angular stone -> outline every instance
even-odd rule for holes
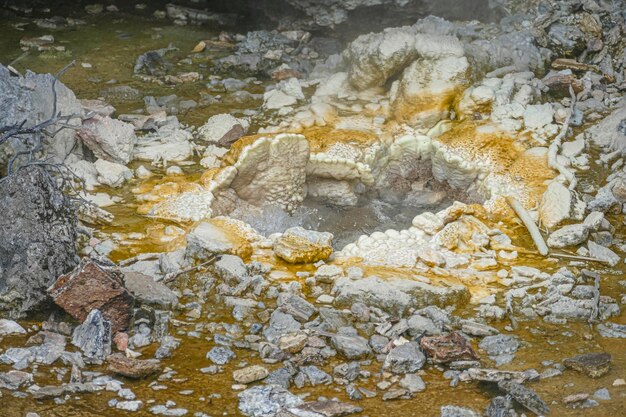
[[[25,334],[26,330],[20,325],[14,321],[6,319],[0,319],[0,337],[3,336],[15,334]]]
[[[217,254],[230,254],[244,257],[250,254],[252,250],[249,243],[229,234],[226,230],[209,221],[203,221],[196,226],[187,236],[187,240],[186,257],[201,260],[205,260]]]
[[[247,128],[243,125],[241,121],[229,114],[220,114],[210,117],[206,122],[198,131],[198,135],[199,139],[224,147],[228,147],[246,133]]]
[[[617,265],[621,259],[619,255],[618,255],[610,249],[606,247],[589,240],[587,245],[590,253],[590,257],[596,258],[605,262],[610,266],[613,267]]]
[[[292,394],[283,387],[276,385],[266,385],[262,386],[255,386],[241,392],[238,396],[239,402],[238,407],[240,412],[247,417],[276,417],[280,411],[299,406],[305,402],[302,399]]]
[[[327,232],[318,232],[304,229],[300,227],[294,227],[286,230],[276,241],[273,248],[275,254],[280,258],[290,263],[314,263],[321,260],[325,260],[333,253],[332,243],[333,235]]]
[[[440,363],[446,363],[463,360],[475,360],[480,359],[468,341],[457,332],[453,332],[445,336],[422,337],[420,340],[420,346],[426,355],[434,361]]]
[[[107,358],[108,366],[108,371],[133,379],[141,379],[159,372],[161,368],[159,360],[153,359],[142,360],[133,358],[129,358],[122,354],[118,353],[111,355]]]
[[[470,409],[462,407],[447,405],[449,406],[441,406],[441,412],[440,417],[480,417],[480,414]]]
[[[254,382],[259,381],[265,378],[269,375],[269,371],[264,367],[258,365],[255,365],[240,369],[233,372],[233,379],[237,382],[241,384],[248,384]]]
[[[104,319],[103,315],[98,309],[94,309],[88,315],[82,324],[76,327],[73,333],[72,340],[72,344],[82,350],[87,362],[94,363],[102,363],[111,352],[111,342],[112,338],[111,331],[111,323]]]
[[[124,275],[124,284],[126,288],[135,298],[138,302],[152,306],[168,309],[176,307],[178,303],[178,297],[175,292],[162,283],[156,281],[150,276],[137,272],[126,272]]]
[[[583,224],[574,224],[565,226],[551,233],[547,240],[548,246],[552,248],[561,248],[578,245],[584,242],[589,237],[589,228]]]
[[[299,417],[315,416],[324,417],[340,417],[361,412],[362,408],[350,404],[332,400],[321,401],[309,402],[297,407],[289,408],[289,412]]]
[[[33,378],[32,374],[25,372],[14,370],[12,370],[4,373],[0,373],[0,388],[11,390],[16,390],[25,385],[33,382]]]
[[[547,405],[534,391],[516,382],[504,380],[499,382],[498,383],[498,388],[512,396],[519,404],[538,415],[547,415],[550,411]]]
[[[207,353],[206,357],[214,363],[218,365],[223,365],[229,362],[236,356],[234,352],[230,349],[226,347],[218,346],[219,347],[214,347]]]
[[[78,135],[89,149],[99,158],[109,161],[123,164],[127,164],[131,161],[133,149],[137,139],[135,135],[133,124],[128,123],[105,116],[96,115],[83,122],[83,128],[78,131]]]
[[[598,378],[609,372],[612,358],[610,354],[606,353],[590,353],[588,354],[583,354],[568,358],[563,361],[563,364],[567,367],[583,373],[592,378]]]
[[[417,344],[418,343],[410,342],[393,348],[384,360],[383,369],[394,373],[403,374],[415,372],[423,367],[426,360],[426,358],[419,348]]]
[[[367,339],[364,338],[358,335],[337,334],[330,339],[335,348],[339,352],[346,358],[351,360],[358,359],[365,359],[371,352]]]
[[[284,313],[279,310],[276,310],[271,314],[270,319],[269,326],[264,329],[263,334],[270,343],[274,343],[284,336],[296,332],[301,329],[301,324],[293,318],[293,316]]]
[[[497,356],[507,354],[512,354],[518,351],[519,345],[519,341],[515,337],[508,335],[498,334],[500,335],[488,336],[486,337],[480,342],[479,347],[483,350],[490,356]]]
[[[93,309],[100,310],[104,318],[111,323],[111,329],[113,333],[127,329],[131,321],[134,298],[123,286],[123,275],[116,271],[102,268],[92,260],[84,259],[76,269],[68,274],[60,276],[57,280],[48,290],[55,303],[76,319],[83,322]]]
[[[236,285],[245,279],[248,274],[245,263],[243,261],[240,257],[233,255],[222,255],[218,261],[212,266],[218,276],[230,285]]]
[[[539,207],[539,217],[543,225],[551,229],[564,220],[570,218],[571,208],[573,204],[573,198],[571,192],[562,183],[555,181],[550,183],[542,197],[541,203]]]
[[[307,322],[316,311],[316,309],[313,305],[297,295],[289,293],[281,293],[278,298],[277,305],[282,312],[292,315],[295,319],[301,322]]]

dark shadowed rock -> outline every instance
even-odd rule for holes
[[[610,354],[606,353],[590,353],[588,354],[584,354],[565,359],[563,363],[567,367],[583,373],[590,377],[595,378],[601,377],[609,371],[612,358]]]
[[[48,290],[54,301],[69,314],[78,320],[83,321],[92,310],[99,309],[106,320],[110,321],[113,333],[127,329],[130,323],[134,301],[133,297],[123,285],[123,275],[116,271],[103,268],[90,259],[84,259],[76,269],[70,273],[60,277]]]
[[[46,290],[58,276],[71,270],[78,262],[75,246],[76,236],[76,217],[71,205],[66,196],[53,188],[42,168],[30,167],[18,171],[15,175],[0,183],[0,266],[0,313],[15,318],[20,317],[32,309],[39,306],[46,298]]]
[[[498,387],[503,391],[507,393],[521,405],[538,415],[545,415],[550,412],[549,408],[545,402],[532,390],[516,382],[504,380],[499,382],[498,383]]]
[[[73,345],[81,349],[88,363],[102,363],[111,352],[111,343],[112,339],[111,328],[111,323],[103,318],[102,313],[96,309],[91,311],[85,320],[81,325],[77,326],[73,333],[72,340]]]

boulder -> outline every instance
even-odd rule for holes
[[[13,175],[0,183],[0,210],[3,214],[0,218],[0,311],[4,315],[15,318],[21,317],[34,308],[39,306],[47,299],[46,290],[59,276],[73,269],[78,262],[75,244],[77,238],[76,225],[76,216],[72,205],[66,196],[51,186],[51,182],[42,168],[33,166],[19,170]]]
[[[286,230],[274,243],[273,249],[276,256],[290,263],[313,263],[322,260],[326,260],[333,252],[332,244],[333,234],[326,232],[318,232],[304,229],[301,227],[294,227]]]
[[[133,179],[133,174],[131,170],[122,164],[112,162],[102,159],[98,159],[94,164],[97,174],[97,181],[101,184],[116,188],[121,186],[128,180]]]
[[[199,223],[187,236],[187,242],[186,257],[196,259],[201,261],[218,254],[229,254],[246,257],[250,255],[252,250],[250,244],[225,228],[220,227],[209,220]]]
[[[571,225],[568,225],[561,228],[550,234],[547,240],[548,246],[552,248],[563,248],[569,246],[575,246],[584,242],[589,237],[589,228],[584,224],[575,224]]]
[[[331,338],[332,344],[336,350],[346,358],[350,360],[363,359],[367,358],[371,352],[367,339],[362,337],[357,334],[337,334]]]
[[[108,116],[95,115],[84,121],[83,126],[77,133],[83,142],[98,158],[121,164],[127,164],[131,161],[134,147],[137,140],[133,125],[119,120],[113,119]]]
[[[444,336],[425,336],[420,339],[420,346],[430,359],[439,363],[447,363],[455,361],[470,360],[477,360],[478,356],[473,349],[469,341],[456,331]]]
[[[86,257],[75,270],[68,274],[60,276],[57,280],[48,290],[55,303],[77,320],[82,321],[95,309],[99,309],[104,318],[110,322],[113,333],[127,329],[131,322],[134,302],[134,298],[124,286],[123,274],[113,269],[105,269]]]
[[[554,181],[547,188],[543,195],[539,208],[539,218],[542,224],[551,229],[564,220],[570,218],[573,204],[574,202],[574,197],[570,191],[560,182]]]
[[[248,367],[237,370],[233,372],[233,379],[238,383],[243,384],[247,384],[261,380],[265,378],[269,375],[269,371],[264,367],[258,365],[254,365]]]
[[[52,117],[55,96],[52,92],[54,77],[50,74],[36,74],[27,70],[24,76],[16,76],[4,66],[0,64],[0,113],[2,117],[0,125],[5,126],[19,125],[23,123],[25,128],[32,127]],[[46,156],[53,157],[59,161],[64,160],[73,150],[78,152],[81,148],[77,144],[75,129],[61,129],[60,123],[49,126],[47,130],[51,132],[56,131],[54,138],[50,138],[43,141],[43,151]],[[56,99],[56,112],[64,116],[77,116],[69,121],[69,124],[80,126],[80,117],[82,113],[82,107],[72,91],[64,85],[60,80],[55,83]],[[10,142],[9,146],[16,150],[24,150],[21,141]]]

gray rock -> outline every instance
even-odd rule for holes
[[[232,360],[236,355],[232,350],[227,347],[221,346],[217,346],[219,347],[214,347],[207,353],[206,357],[214,363],[218,365],[224,365]]]
[[[76,225],[76,216],[72,204],[64,194],[52,188],[42,168],[38,167],[30,167],[18,171],[15,175],[0,183],[0,210],[3,214],[0,219],[0,311],[12,318],[22,317],[27,312],[41,305],[46,299],[46,290],[59,276],[72,270],[78,262],[75,244],[77,238]]]
[[[519,345],[519,341],[513,336],[501,334],[491,336],[487,336],[480,342],[479,347],[483,350],[490,356],[496,356],[508,354],[513,354],[518,351]]]
[[[547,415],[550,411],[547,405],[534,391],[516,382],[504,380],[499,382],[498,383],[498,388],[512,396],[519,404],[538,415]]]
[[[517,417],[517,414],[514,409],[511,398],[507,396],[499,396],[493,398],[490,402],[487,408],[486,413],[486,417]]]
[[[416,336],[424,334],[428,336],[432,336],[441,334],[441,329],[438,328],[431,319],[416,314],[410,317],[407,322],[409,329],[409,334],[412,336]]]
[[[385,359],[383,366],[383,369],[394,373],[403,374],[414,372],[422,368],[426,360],[425,356],[421,351],[418,344],[413,342],[409,342],[392,349]]]
[[[426,385],[420,376],[416,374],[406,374],[400,381],[400,386],[406,389],[412,393],[424,391],[426,389]]]
[[[276,343],[280,337],[296,331],[300,330],[301,324],[290,315],[276,309],[271,315],[270,318],[269,326],[264,329],[263,334],[266,339],[271,343]]]
[[[440,286],[433,285],[422,282],[404,279],[381,279],[377,277],[369,277],[358,280],[354,280],[344,277],[337,280],[333,289],[335,296],[335,306],[342,308],[348,308],[357,302],[370,306],[376,307],[396,316],[401,316],[408,307],[420,308],[432,305],[454,305],[458,303],[463,303],[469,300],[469,293],[466,287],[460,285]]]
[[[301,322],[307,322],[316,311],[316,309],[313,305],[297,295],[289,293],[281,293],[278,298],[277,305],[282,312],[292,315],[295,319]]]
[[[322,384],[327,385],[331,383],[333,379],[330,375],[315,366],[305,366],[300,368],[300,372],[295,378],[296,384],[301,388],[306,385],[316,386]],[[298,384],[298,380],[300,375],[302,375],[301,379],[304,384],[302,385]]]
[[[98,310],[94,309],[89,314],[85,320],[81,325],[77,326],[73,333],[72,340],[72,344],[81,349],[88,363],[102,363],[111,352],[111,343],[112,339],[111,330],[111,323],[103,318],[102,313]]]
[[[248,276],[246,265],[240,257],[233,255],[222,255],[218,261],[212,266],[217,275],[230,285],[236,285],[242,281]]]
[[[50,74],[36,74],[28,70],[24,76],[16,77],[4,66],[0,64],[0,113],[3,117],[0,126],[11,126],[25,122],[24,127],[32,127],[52,117],[54,96],[52,92],[52,85],[55,78]],[[43,154],[48,157],[54,157],[56,161],[64,160],[73,150],[80,151],[80,146],[76,139],[76,131],[72,129],[60,129],[60,123],[48,127],[49,132],[59,132],[52,138],[43,141]],[[69,121],[69,124],[80,126],[80,117],[82,113],[82,107],[72,91],[60,81],[56,81],[55,87],[57,103],[56,111],[63,116],[77,116]],[[24,150],[24,146],[21,141],[10,140],[8,145],[15,150]]]
[[[547,241],[548,246],[552,248],[561,248],[578,245],[584,242],[589,237],[589,228],[583,224],[574,224],[565,226],[551,233]]]
[[[0,319],[0,336],[3,336],[15,334],[25,334],[26,330],[20,325],[16,322],[11,320],[5,319]]]
[[[202,222],[192,230],[187,236],[187,240],[186,257],[201,260],[205,260],[217,254],[232,254],[237,248],[233,241],[219,228],[208,222]]]
[[[121,164],[127,164],[131,161],[135,144],[137,140],[133,125],[122,121],[105,116],[96,115],[82,123],[83,127],[77,132],[82,141],[94,154],[97,157],[104,160]]]
[[[600,245],[590,240],[588,242],[588,247],[590,254],[590,256],[601,260],[605,262],[612,267],[616,266],[620,260],[620,256],[608,248]]]
[[[371,352],[367,339],[362,337],[357,334],[336,334],[331,339],[332,344],[335,349],[346,358],[351,360],[358,359],[365,359]]]
[[[462,407],[447,405],[449,406],[441,406],[441,412],[440,417],[480,417],[480,414],[470,409]]]
[[[127,290],[134,295],[136,300],[147,305],[170,309],[176,307],[178,303],[178,297],[175,292],[162,283],[156,281],[151,277],[142,273],[132,272],[126,272],[124,275],[124,283]]]
[[[33,382],[33,378],[32,374],[26,372],[11,370],[11,371],[0,373],[0,388],[11,390],[16,390],[25,385],[29,384]]]
[[[276,417],[280,411],[301,405],[305,402],[298,397],[292,394],[283,387],[275,385],[265,385],[263,386],[255,386],[242,391],[238,396],[239,402],[238,407],[240,412],[244,415],[250,417]]]
[[[211,117],[208,120],[198,131],[198,138],[204,141],[224,147],[228,147],[247,132],[247,124],[229,114],[219,114]]]

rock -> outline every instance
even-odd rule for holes
[[[19,171],[0,183],[0,209],[3,214],[0,218],[0,308],[3,316],[15,318],[22,317],[27,312],[41,305],[46,299],[46,290],[58,276],[71,270],[78,263],[75,244],[77,239],[76,224],[76,215],[69,199],[62,193],[52,188],[42,168],[33,166]]]
[[[543,195],[539,208],[539,218],[542,224],[551,229],[564,220],[570,218],[574,199],[570,191],[564,185],[554,180],[547,188]]]
[[[178,305],[178,297],[175,292],[162,283],[156,281],[150,276],[137,272],[126,272],[124,275],[124,286],[134,297],[137,302],[166,309],[172,309]]]
[[[224,229],[216,225],[209,221],[202,221],[187,236],[187,242],[186,257],[199,260],[199,261],[206,260],[217,254],[229,254],[245,256],[249,255],[251,251],[250,244],[246,241],[244,242],[231,235]]]
[[[230,348],[225,347],[217,346],[219,347],[214,347],[207,353],[206,357],[214,363],[218,365],[223,365],[229,362],[236,356],[234,352]]]
[[[479,359],[469,342],[457,332],[452,332],[445,336],[422,337],[419,343],[422,350],[426,355],[434,361],[440,363],[446,363],[463,360],[475,360]]]
[[[424,334],[430,336],[437,335],[441,333],[441,329],[437,327],[431,319],[415,314],[410,317],[407,322],[411,336],[416,336]]]
[[[404,376],[400,381],[400,386],[408,390],[409,392],[414,393],[423,391],[426,389],[426,385],[422,379],[419,375],[409,373]]]
[[[517,414],[513,406],[511,398],[508,396],[500,396],[492,398],[489,404],[486,411],[486,417],[517,417]]]
[[[109,371],[122,376],[133,379],[142,379],[159,372],[161,368],[159,360],[153,359],[142,360],[133,358],[129,358],[122,354],[118,353],[109,356],[107,359],[108,365],[108,371]]]
[[[281,311],[292,316],[297,320],[303,323],[309,321],[311,317],[316,311],[316,309],[313,305],[297,295],[289,293],[281,293],[278,298],[277,303],[278,306]]]
[[[87,362],[92,363],[102,363],[111,352],[111,342],[112,338],[111,329],[111,323],[103,318],[103,314],[97,309],[92,309],[82,324],[76,327],[72,336],[72,344],[82,350]]]
[[[26,330],[20,325],[14,321],[6,319],[0,319],[0,337],[8,335],[17,334],[26,334]]]
[[[223,147],[230,147],[230,145],[244,135],[247,130],[247,123],[242,123],[242,121],[228,114],[220,114],[210,117],[208,120],[198,131],[198,138],[207,142]]]
[[[300,372],[294,377],[294,381],[297,387],[301,388],[307,385],[315,386],[323,384],[328,385],[332,383],[333,379],[330,375],[315,366],[304,366],[300,368]]]
[[[332,245],[333,234],[326,232],[318,232],[304,229],[300,227],[294,227],[286,230],[274,243],[273,249],[276,256],[290,263],[314,263],[321,260],[325,260],[331,255],[333,250]]]
[[[248,275],[245,263],[243,261],[240,257],[233,255],[222,255],[218,261],[212,266],[217,275],[230,285],[236,285],[243,281]]]
[[[470,409],[462,407],[447,405],[449,406],[441,406],[441,412],[440,417],[480,417],[480,414]]]
[[[301,324],[296,320],[290,314],[286,314],[278,309],[271,313],[269,326],[264,329],[263,334],[266,339],[271,343],[274,343],[284,336],[296,332],[301,329]]]
[[[53,158],[55,162],[64,161],[74,150],[77,154],[80,150],[80,145],[76,143],[76,129],[61,129],[61,123],[81,126],[82,107],[72,91],[50,74],[36,74],[27,70],[24,76],[16,76],[4,66],[0,64],[0,108],[0,114],[2,114],[2,126],[11,126],[24,124],[24,128],[29,128],[39,124],[49,119],[54,105],[53,101],[56,97],[56,111],[62,116],[70,117],[70,120],[63,120],[46,128],[50,132],[57,132],[53,138],[47,138],[42,143],[44,156]],[[11,150],[25,150],[21,141],[10,140],[8,145]],[[3,165],[7,162],[2,155],[0,160]],[[56,95],[52,94],[52,86],[54,82]],[[3,189],[2,196],[7,195]]]
[[[256,365],[240,369],[233,372],[233,379],[237,382],[241,384],[247,384],[265,379],[269,375],[269,371],[264,367]]]
[[[263,107],[269,110],[276,110],[291,106],[297,103],[299,100],[303,100],[305,97],[300,86],[299,81],[295,78],[291,78],[279,82],[273,89],[264,93],[263,98],[264,102]]]
[[[518,351],[519,345],[519,341],[513,336],[501,334],[491,336],[487,336],[480,342],[479,347],[483,350],[490,356],[498,356],[506,354],[512,354]]]
[[[282,337],[278,340],[278,347],[282,350],[289,353],[297,353],[301,351],[306,345],[308,338],[305,333],[295,333],[297,334],[286,335]]]
[[[389,278],[384,280],[377,277],[369,277],[357,280],[353,280],[345,276],[336,281],[332,292],[335,296],[335,307],[348,308],[356,303],[362,303],[366,305],[376,307],[396,316],[401,316],[408,307],[420,308],[432,305],[452,305],[464,303],[469,300],[469,293],[466,287],[458,285],[437,286],[414,280]]]
[[[102,159],[99,159],[93,164],[97,172],[97,180],[100,184],[109,186],[115,188],[120,187],[128,180],[133,179],[133,172],[125,166],[120,164],[107,161]]]
[[[354,405],[333,400],[321,401],[309,402],[299,406],[290,408],[288,410],[292,415],[304,417],[341,417],[356,413],[360,413],[362,409]]]
[[[16,390],[20,388],[25,385],[33,383],[33,375],[29,373],[15,370],[11,370],[11,371],[0,373],[0,388],[11,390]]]
[[[390,372],[401,374],[412,373],[422,368],[426,360],[417,343],[409,342],[392,349],[385,359],[383,366],[384,369]]]
[[[343,53],[348,63],[348,81],[358,90],[363,90],[370,87],[379,87],[384,85],[390,77],[396,74],[417,57],[417,51],[415,47],[415,36],[407,31],[400,28],[390,28],[380,33],[372,33],[358,36]]]
[[[135,400],[131,401],[120,401],[116,403],[115,408],[121,410],[134,412],[139,410],[143,405],[143,402],[139,400]]]
[[[538,415],[547,415],[550,411],[547,405],[534,391],[516,382],[504,380],[499,382],[498,383],[498,388],[510,395],[521,405]]]
[[[362,337],[357,334],[336,334],[331,339],[331,343],[336,350],[346,358],[350,360],[361,359],[368,357],[371,352],[367,339]]]
[[[119,272],[112,269],[105,269],[86,257],[75,270],[68,274],[60,276],[57,280],[48,290],[55,303],[77,320],[82,321],[95,309],[99,309],[104,317],[111,325],[111,331],[115,333],[127,329],[131,321],[134,298],[123,286],[123,275]]]
[[[573,369],[586,375],[592,378],[598,378],[609,372],[612,358],[610,354],[606,353],[590,353],[588,354],[581,354],[564,360],[563,363],[566,367]]]
[[[82,128],[78,131],[78,135],[85,145],[99,158],[108,161],[126,165],[131,161],[135,144],[137,140],[133,124],[114,119],[107,116],[94,115],[94,116],[84,121]]]
[[[238,394],[239,403],[238,407],[240,412],[244,415],[250,417],[274,417],[278,415],[280,411],[295,407],[302,405],[304,401],[298,397],[292,394],[284,388],[276,385],[266,385],[264,386],[255,386],[245,390]]]
[[[616,266],[620,261],[621,257],[610,249],[604,246],[602,246],[590,240],[589,240],[587,244],[591,257],[601,260],[605,262],[612,267]]]
[[[561,248],[578,245],[584,242],[589,237],[589,228],[583,224],[574,224],[565,226],[551,233],[547,241],[548,246],[552,248]]]

